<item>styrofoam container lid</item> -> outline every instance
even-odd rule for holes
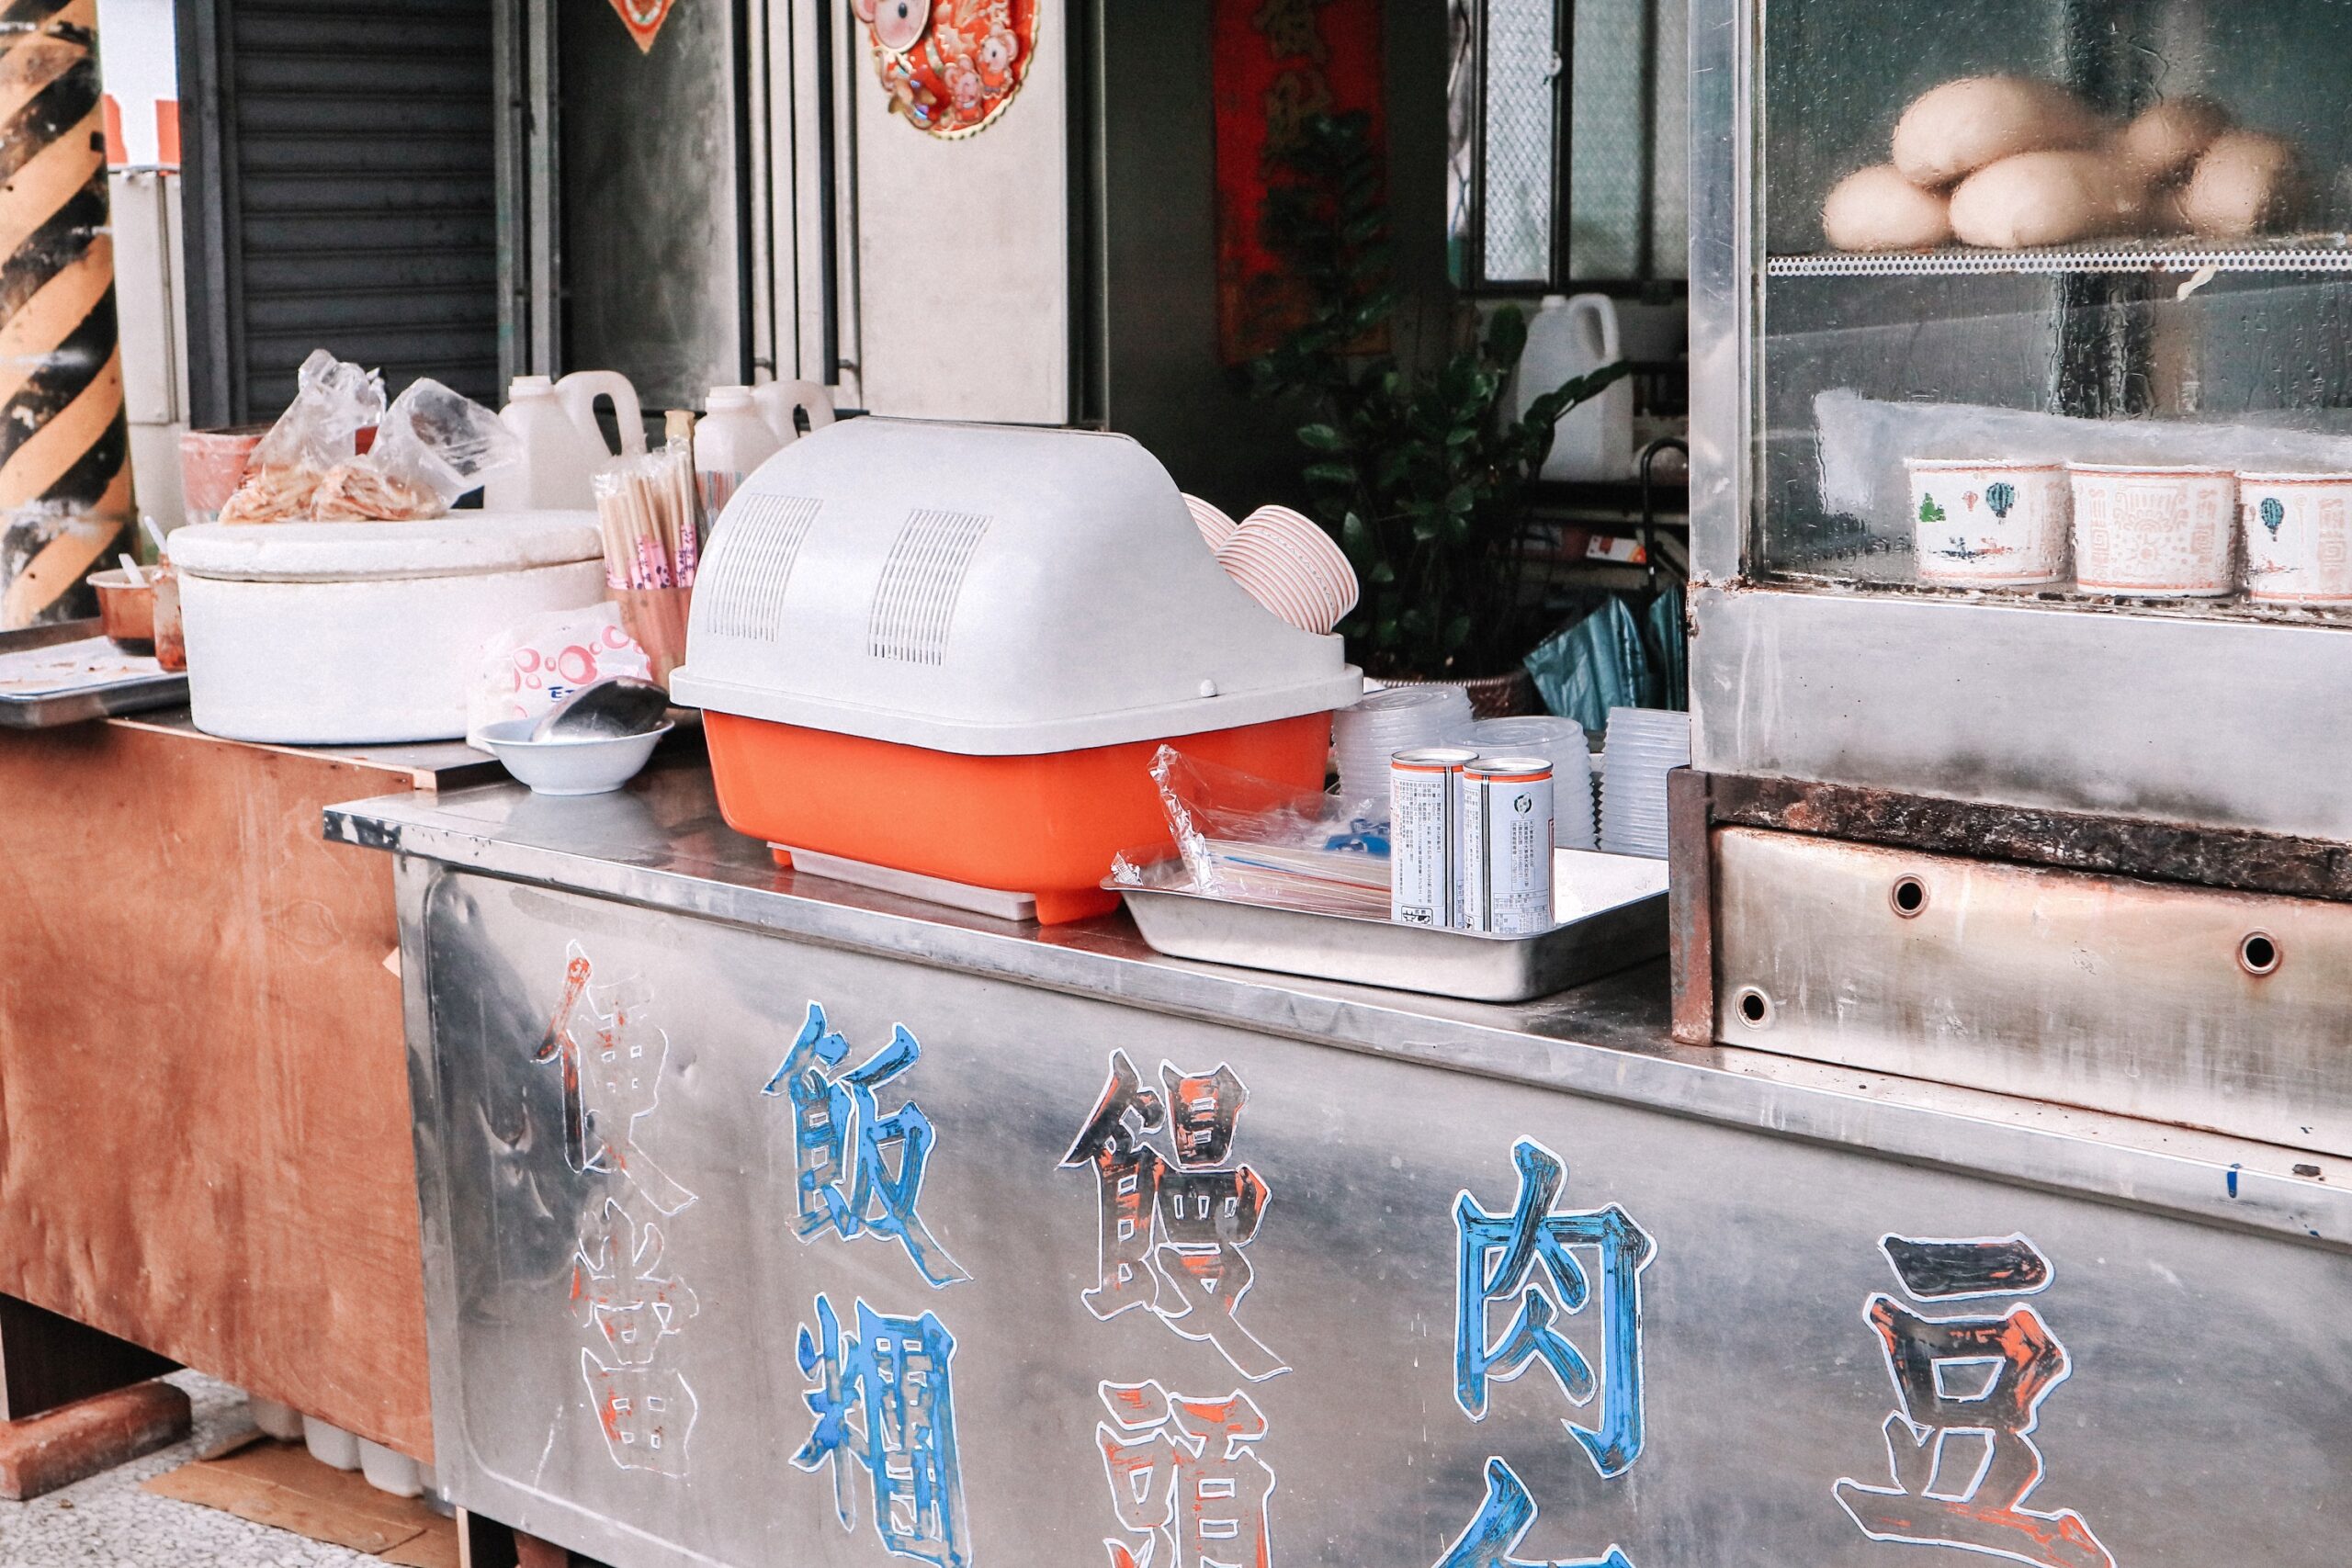
[[[168,536],[168,558],[181,573],[208,579],[257,581],[353,581],[488,575],[598,558],[604,551],[594,513],[577,510],[496,513],[469,510],[423,522],[355,522],[187,525]]]
[[[1361,694],[1361,673],[1345,661],[1340,638],[1296,629],[1254,600],[1218,565],[1171,478],[1143,446],[1127,437],[1084,431],[863,417],[826,425],[786,447],[744,481],[718,522],[696,580],[685,665],[672,678],[673,698],[708,710],[967,755],[1035,755],[1238,728],[1344,707]]]

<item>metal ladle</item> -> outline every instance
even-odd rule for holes
[[[613,739],[641,734],[662,724],[670,699],[659,684],[629,677],[615,677],[581,688],[554,705],[530,732],[534,742]]]

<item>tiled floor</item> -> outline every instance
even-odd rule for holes
[[[225,1384],[183,1371],[168,1380],[188,1392],[195,1410],[191,1439],[27,1504],[0,1502],[0,1568],[343,1568],[380,1563],[368,1556],[243,1520],[223,1512],[141,1491],[141,1481],[177,1466],[232,1428],[248,1424],[242,1397]]]

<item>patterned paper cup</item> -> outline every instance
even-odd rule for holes
[[[2071,464],[2066,467],[2073,492],[2075,581],[2085,592],[2143,597],[2223,597],[2234,589],[2235,477],[2229,469]]]
[[[2044,584],[2065,577],[2071,498],[2064,465],[1991,461],[1906,459],[1919,581],[1940,585],[1985,588]]]
[[[2267,602],[2312,604],[2352,604],[2352,474],[2240,473],[2237,478],[2247,587],[2252,599]]]

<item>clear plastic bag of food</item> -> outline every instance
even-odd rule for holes
[[[649,655],[624,626],[619,606],[606,602],[582,609],[545,612],[527,617],[485,642],[468,701],[468,740],[480,747],[482,728],[492,722],[543,716],[558,702],[584,686],[616,677],[650,678]]]
[[[495,412],[429,378],[421,378],[405,389],[383,414],[371,452],[334,466],[322,478],[314,497],[312,515],[322,521],[372,520],[423,520],[443,516],[461,495],[481,486],[487,478],[522,459],[521,444]]]
[[[1193,891],[1215,897],[1301,910],[1387,919],[1390,897],[1389,824],[1385,800],[1351,799],[1275,783],[1161,746],[1153,759],[1152,773]],[[1125,855],[1113,864],[1114,879],[1140,884],[1147,870]]]
[[[254,449],[240,486],[220,511],[219,521],[233,524],[281,522],[311,517],[319,488],[332,469],[353,459],[357,432],[380,423],[386,409],[381,374],[336,359],[326,349],[314,350],[298,372],[298,392],[293,401]]]

